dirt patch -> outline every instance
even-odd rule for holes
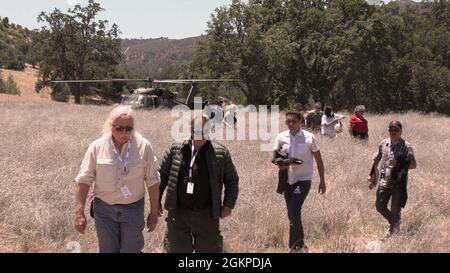
[[[35,90],[35,85],[38,79],[38,70],[36,69],[26,67],[24,71],[19,71],[0,69],[4,81],[11,75],[12,75],[20,90],[21,94],[20,96],[16,96],[5,94],[0,94],[0,101],[30,102],[51,102],[50,95],[50,90],[47,88],[43,89],[39,94]]]

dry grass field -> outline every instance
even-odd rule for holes
[[[368,145],[355,144],[345,132],[332,140],[318,138],[325,165],[328,191],[323,197],[317,193],[318,177],[316,170],[311,191],[304,205],[303,216],[307,243],[311,252],[450,252],[450,155],[450,119],[445,117],[410,113],[399,115],[368,115],[370,130],[370,140]],[[3,142],[0,149],[0,252],[69,252],[68,243],[75,240],[80,243],[82,252],[98,252],[98,247],[92,218],[88,220],[87,235],[77,235],[72,224],[74,204],[75,177],[84,154],[90,142],[99,137],[103,123],[112,107],[81,106],[55,103],[50,104],[13,102],[0,102],[0,138]],[[284,199],[276,192],[277,168],[270,163],[271,153],[259,151],[259,141],[226,141],[240,176],[240,194],[232,217],[221,222],[226,252],[287,252],[288,224]],[[403,211],[401,232],[394,237],[381,241],[388,227],[386,222],[375,210],[375,190],[369,190],[365,181],[370,168],[372,156],[380,140],[387,137],[387,122],[395,116],[404,122],[404,138],[412,143],[419,168],[410,172],[409,185],[409,199],[406,207]],[[152,142],[159,161],[171,142],[170,129],[174,119],[170,117],[169,111],[157,110],[137,113],[137,129]],[[145,235],[146,241],[145,252],[163,252],[163,238],[165,223],[161,217],[156,232]],[[286,128],[281,121],[281,130]]]

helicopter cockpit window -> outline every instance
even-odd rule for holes
[[[144,96],[140,95],[138,96],[127,96],[123,97],[122,102],[122,104],[134,106],[141,106],[144,104],[145,100]]]

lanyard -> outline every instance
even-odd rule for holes
[[[192,178],[192,173],[193,167],[196,157],[197,156],[199,151],[195,151],[194,145],[192,142],[191,153],[191,161],[189,167],[189,178]]]
[[[114,154],[115,152],[116,157],[123,165],[123,174],[127,174],[128,173],[128,169],[127,169],[130,152],[132,140],[131,141],[131,137],[127,145],[127,151],[125,157],[125,161],[122,157],[118,151],[112,139],[111,138],[111,143],[114,149]]]

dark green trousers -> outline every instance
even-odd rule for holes
[[[219,227],[219,219],[213,219],[211,216],[211,209],[195,210],[177,208],[177,210],[169,211],[167,219],[167,226],[164,243],[165,248],[168,253],[190,253],[194,252],[199,253],[223,253],[223,239]]]

